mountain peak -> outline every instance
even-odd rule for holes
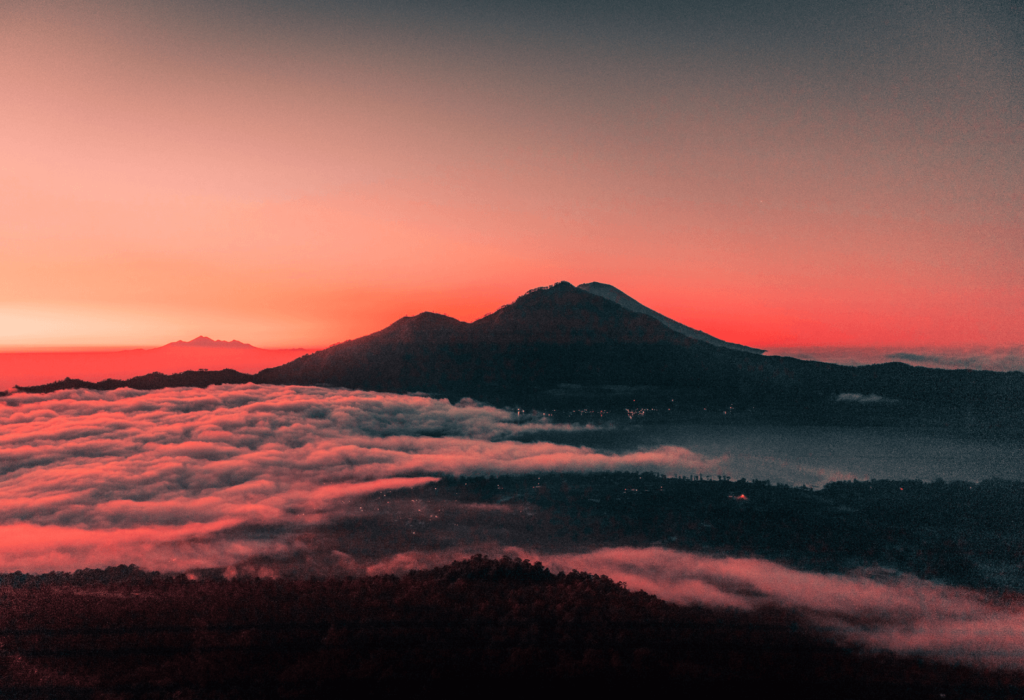
[[[254,348],[254,346],[236,340],[228,341],[216,340],[201,335],[189,341],[178,341],[162,346],[169,348],[220,348],[231,349]]]
[[[472,333],[479,338],[505,342],[575,343],[580,342],[651,342],[677,337],[655,321],[601,297],[581,290],[565,281],[556,284],[531,290],[511,303],[471,324]]]

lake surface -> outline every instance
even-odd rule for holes
[[[830,481],[840,480],[901,479],[979,481],[992,478],[1016,480],[1024,479],[1024,445],[1012,442],[997,442],[883,428],[773,426],[677,425],[639,425],[566,437],[576,444],[619,451],[668,445],[680,446],[706,457],[717,460],[714,475],[725,474],[734,479],[755,479],[818,487]]]

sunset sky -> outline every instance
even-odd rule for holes
[[[859,2],[837,9],[832,2],[507,2],[226,2],[61,2],[8,0],[0,12],[0,348],[158,345],[202,335],[269,347],[320,347],[378,330],[402,316],[433,310],[470,322],[534,287],[561,281],[609,283],[669,317],[723,339],[758,347],[811,345],[917,347],[1024,344],[1024,12],[1012,2]]]

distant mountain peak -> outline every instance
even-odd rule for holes
[[[596,282],[592,282],[580,285],[575,288],[612,301],[628,310],[644,314],[659,321],[668,328],[684,336],[705,342],[715,346],[756,354],[762,354],[766,351],[721,340],[701,331],[691,328],[669,318],[641,304],[612,285]]]
[[[228,341],[216,340],[201,335],[189,341],[176,341],[163,346],[167,348],[212,348],[235,349],[242,349],[246,348],[257,349],[253,346],[236,340]]]

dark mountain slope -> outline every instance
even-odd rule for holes
[[[412,317],[405,317],[377,333],[336,345],[321,351],[304,356],[282,366],[262,371],[254,379],[259,383],[288,384],[324,384],[371,390],[396,391],[421,391],[439,388],[438,382],[431,379],[433,375],[450,378],[458,375],[459,367],[452,362],[455,356],[451,348],[460,344],[468,324],[440,314],[425,313]]]
[[[256,381],[270,383],[319,383],[374,390],[464,392],[470,395],[535,393],[566,383],[687,385],[687,367],[696,377],[712,370],[707,361],[716,349],[674,333],[646,315],[631,312],[603,298],[581,292],[566,282],[534,291],[470,325],[432,313],[404,319],[376,334],[343,343],[258,374]],[[690,361],[680,368],[683,352]]]
[[[961,426],[979,423],[1020,433],[1024,374],[937,370],[897,364],[851,367],[755,354],[716,346],[676,333],[657,319],[563,283],[530,292],[492,314],[469,324],[431,313],[404,319],[376,334],[344,343],[255,375],[261,383],[325,384],[352,388],[401,392],[420,391],[542,408],[614,408],[644,404],[681,410],[754,411],[760,415],[786,415],[800,420],[881,425],[911,422]]]
[[[689,327],[675,321],[641,304],[614,286],[596,282],[578,285],[577,289],[605,298],[629,310],[644,314],[657,320],[670,329],[687,337],[703,341],[715,346],[757,354],[763,354],[764,350],[757,349],[721,340],[701,331]]]
[[[568,344],[624,343],[634,344],[672,342],[679,339],[661,324],[642,314],[630,312],[617,304],[606,299],[582,292],[566,281],[549,287],[532,290],[511,304],[507,305],[469,325],[469,335],[477,342]],[[693,344],[687,338],[684,342],[687,347]]]

